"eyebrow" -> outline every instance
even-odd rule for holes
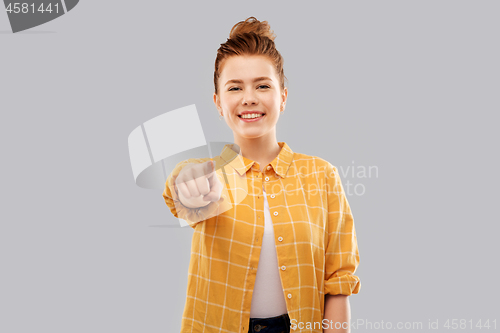
[[[268,77],[258,77],[253,80],[253,82],[255,82],[267,80],[271,81],[273,80]],[[233,80],[228,80],[225,85],[227,85],[231,83],[243,83],[243,81],[242,80],[232,79]]]

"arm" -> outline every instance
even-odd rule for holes
[[[350,316],[350,307],[348,297],[349,295],[358,293],[360,289],[360,279],[354,274],[359,263],[359,256],[354,222],[350,207],[344,192],[339,174],[336,168],[332,165],[328,163],[327,174],[328,206],[328,221],[326,238],[325,263],[325,285],[324,289],[325,299],[324,319],[328,320],[329,327],[323,332],[349,332]],[[340,323],[336,325],[340,330],[335,330],[335,321]],[[333,322],[333,327],[331,327],[331,319]],[[344,322],[348,323],[340,327]]]
[[[331,295],[327,294],[325,297],[325,304],[324,319],[327,319],[329,325],[322,331],[325,333],[331,333],[335,332],[350,333],[350,306],[349,299],[347,295]]]

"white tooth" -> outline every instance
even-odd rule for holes
[[[261,117],[261,114],[254,114],[250,115],[242,115],[241,117],[245,119],[250,119],[254,118]]]

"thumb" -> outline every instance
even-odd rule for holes
[[[206,177],[211,177],[214,173],[215,169],[215,165],[212,159],[210,159],[210,160],[206,162],[205,169],[205,174],[208,176]]]

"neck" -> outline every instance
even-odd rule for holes
[[[278,144],[275,136],[273,137],[267,136],[269,137],[263,136],[263,137],[247,139],[248,138],[234,138],[234,142],[240,149],[240,154],[246,158],[255,161],[260,164],[259,165],[261,172],[267,164],[273,161],[280,152],[281,148]]]

